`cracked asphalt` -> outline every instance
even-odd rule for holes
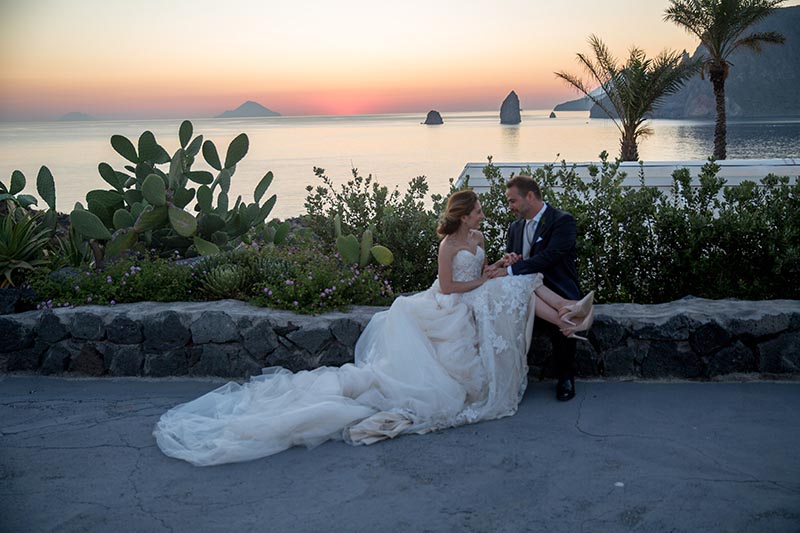
[[[220,380],[68,379],[33,376],[1,376],[0,381],[0,532],[76,531],[354,531],[694,531],[800,531],[800,382],[727,382],[723,383],[578,381],[578,397],[564,404],[553,399],[553,382],[532,382],[516,416],[421,436],[405,436],[365,448],[332,441],[310,450],[296,448],[258,461],[202,468],[163,456],[150,434],[161,412],[219,386]]]

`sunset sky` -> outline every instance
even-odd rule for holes
[[[580,72],[574,54],[588,50],[587,37],[596,32],[620,59],[634,43],[653,56],[665,47],[693,52],[698,41],[673,24],[661,21],[668,0],[407,0],[401,3],[376,0],[138,0],[134,2],[103,0],[0,0],[0,120],[48,120],[76,110],[101,118],[208,117],[252,99],[285,115],[488,110],[496,109],[511,89],[518,93],[523,109],[547,108],[578,95],[553,76],[554,71]]]

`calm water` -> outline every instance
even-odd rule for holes
[[[588,119],[588,112],[562,112],[557,119],[548,119],[549,110],[525,111],[519,126],[501,126],[496,112],[443,113],[444,126],[421,126],[424,114],[305,117],[279,117],[244,119],[194,119],[195,132],[215,142],[223,159],[227,144],[242,131],[250,137],[250,150],[232,179],[232,201],[238,193],[251,202],[254,186],[269,169],[276,175],[269,193],[279,195],[273,216],[286,217],[302,213],[306,185],[316,185],[313,166],[323,167],[338,184],[350,178],[352,166],[364,175],[373,174],[382,185],[404,187],[412,177],[426,175],[432,192],[447,192],[449,178],[457,177],[467,162],[481,162],[491,154],[496,162],[594,161],[602,150],[617,154],[618,131],[610,120]],[[121,171],[126,162],[112,150],[109,141],[111,134],[123,134],[134,140],[145,130],[150,130],[170,154],[178,148],[177,131],[181,120],[137,121],[58,122],[48,123],[0,123],[0,179],[7,184],[13,169],[22,170],[28,179],[27,192],[35,192],[35,178],[40,165],[48,165],[56,179],[58,210],[66,212],[92,188],[108,188],[97,172],[97,164],[104,161]],[[781,121],[733,121],[728,124],[728,158],[800,158],[800,119]],[[713,123],[708,121],[658,120],[650,122],[655,133],[640,144],[640,156],[644,161],[706,159],[713,150]],[[201,159],[194,168],[208,168]]]

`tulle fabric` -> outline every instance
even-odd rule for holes
[[[355,363],[294,373],[275,366],[242,385],[232,382],[163,414],[153,431],[158,445],[165,454],[201,466],[251,460],[277,453],[293,446],[313,447],[326,441],[343,439],[350,444],[370,444],[405,433],[420,433],[514,414],[525,390],[527,372],[526,355],[530,340],[535,300],[534,290],[542,283],[540,274],[491,279],[476,290],[461,294],[442,294],[437,281],[426,291],[396,300],[389,310],[375,314],[356,344]],[[479,247],[474,255],[468,250],[459,251],[454,260],[454,279],[464,281],[480,276],[484,252]]]

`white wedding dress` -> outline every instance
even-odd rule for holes
[[[396,299],[389,310],[375,314],[358,340],[355,351],[355,363],[295,373],[273,366],[243,385],[232,382],[163,414],[153,431],[159,448],[167,455],[201,466],[243,461],[271,455],[296,445],[312,447],[332,439],[342,439],[352,444],[369,444],[405,433],[422,433],[515,414],[527,383],[526,356],[532,332],[536,288],[542,283],[541,274],[492,279],[469,293],[443,295],[437,280],[427,291]],[[467,281],[480,277],[485,254],[481,247],[474,253],[461,249],[454,257],[453,280]]]

